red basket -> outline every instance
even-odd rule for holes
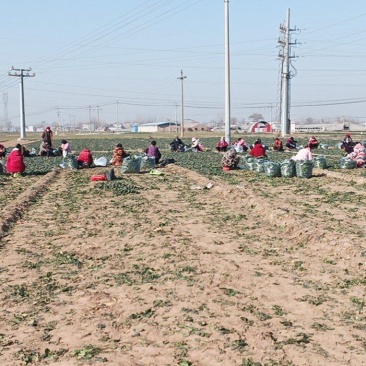
[[[90,178],[91,181],[106,181],[107,179],[105,174],[101,174],[103,175],[92,175]]]

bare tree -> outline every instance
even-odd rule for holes
[[[262,114],[258,113],[253,113],[253,114],[248,117],[248,118],[254,120],[252,121],[257,122],[261,120],[264,120],[264,118]]]

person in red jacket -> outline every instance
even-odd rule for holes
[[[78,164],[80,168],[90,168],[93,162],[93,157],[90,150],[88,148],[84,148],[80,153],[77,159]]]
[[[319,144],[319,143],[315,136],[311,136],[308,141],[308,142],[307,146],[308,145],[310,149],[317,149]]]
[[[226,152],[228,148],[228,143],[229,142],[225,141],[225,137],[221,137],[220,141],[218,142],[216,147],[217,151],[222,152]]]
[[[256,158],[262,157],[266,157],[266,152],[265,148],[262,144],[261,141],[256,141],[253,147],[250,151],[249,154]]]
[[[7,159],[6,168],[8,172],[14,174],[14,177],[16,177],[20,175],[20,174],[24,172],[26,167],[24,163],[24,158],[21,149],[22,148],[20,144],[17,144],[16,146],[9,155]]]

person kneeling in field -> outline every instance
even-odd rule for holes
[[[308,144],[307,144],[310,148],[311,149],[317,149],[319,144],[319,143],[315,136],[311,136],[308,141]]]
[[[228,170],[237,169],[237,168],[240,158],[237,154],[237,152],[233,147],[226,152],[224,154],[222,158],[222,167],[228,169]]]
[[[6,149],[4,145],[0,144],[0,159],[6,157]]]
[[[156,145],[156,142],[157,141],[153,140],[150,145],[145,151],[148,157],[154,158],[155,160],[155,161],[156,166],[159,162],[161,158],[161,154],[159,149]]]
[[[254,145],[252,149],[250,150],[249,154],[256,158],[263,157],[267,157],[266,152],[266,150],[261,141],[262,140],[257,140]]]
[[[71,147],[70,143],[66,140],[62,140],[61,147],[60,146],[62,153],[63,159],[65,159],[71,152]]]
[[[296,147],[297,141],[294,140],[294,137],[290,137],[287,141],[286,143],[286,147],[291,150],[296,149],[297,149],[297,145]]]
[[[282,140],[279,138],[275,138],[274,145],[273,144],[273,149],[274,151],[278,151],[283,152],[284,150]]]
[[[113,157],[112,162],[111,164],[115,166],[121,166],[125,157],[129,156],[130,155],[125,152],[121,143],[118,143],[115,148],[113,152]]]
[[[90,150],[88,148],[84,148],[80,153],[77,159],[78,164],[80,168],[90,168],[93,162],[93,157]]]
[[[42,142],[40,147],[39,154],[41,156],[45,156],[50,157],[52,153],[51,150],[51,146],[46,142]]]
[[[220,141],[217,143],[216,150],[219,152],[226,152],[228,148],[228,143],[225,139],[225,137],[221,137]]]
[[[312,154],[311,149],[307,144],[304,148],[300,149],[296,155],[290,158],[295,161],[302,160],[312,160],[313,158]]]
[[[366,166],[366,150],[364,146],[360,143],[357,143],[354,147],[352,152],[351,153],[347,155],[347,157],[357,162],[357,167],[360,168]]]
[[[241,152],[249,150],[245,140],[242,138],[238,138],[238,139],[233,145],[236,151],[240,153]]]
[[[6,168],[7,172],[13,174],[15,178],[16,177],[20,176],[25,170],[26,167],[24,163],[24,158],[22,152],[22,148],[20,144],[17,144],[13,150],[12,150],[7,159]]]

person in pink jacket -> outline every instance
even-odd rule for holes
[[[24,163],[24,159],[23,155],[21,151],[21,145],[17,144],[15,148],[12,150],[7,159],[6,168],[8,172],[14,174],[14,177],[16,177],[20,175],[20,174],[24,172],[26,167]]]
[[[308,145],[306,146],[298,151],[298,153],[294,156],[290,158],[295,161],[302,160],[312,160],[313,158],[311,150],[309,146]]]
[[[354,147],[352,152],[351,153],[347,155],[347,157],[357,162],[357,167],[360,168],[364,167],[366,164],[366,150],[364,146],[360,143],[357,143]]]

